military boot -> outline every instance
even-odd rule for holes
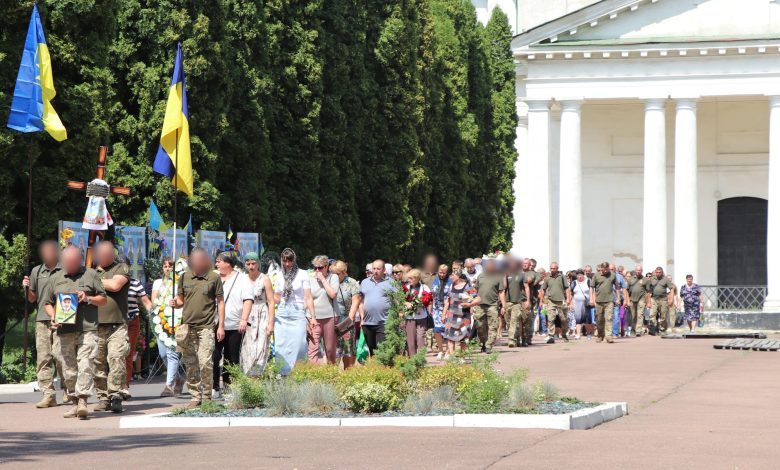
[[[77,411],[77,415],[79,419],[84,420],[88,418],[87,399],[85,398],[79,398],[78,403],[76,407]]]
[[[55,407],[57,406],[57,402],[55,397],[51,395],[47,395],[42,398],[42,400],[37,403],[36,404],[36,408],[42,408]]]
[[[111,407],[109,401],[105,400],[100,400],[93,408],[94,413],[95,412],[102,411],[110,411]]]
[[[67,411],[63,414],[64,419],[65,418],[72,418],[77,417],[78,406],[74,405]]]

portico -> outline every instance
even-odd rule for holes
[[[533,254],[543,267],[556,259],[564,269],[612,259],[629,267],[641,262],[647,271],[660,265],[672,273],[678,286],[691,273],[699,284],[718,284],[718,209],[721,201],[739,196],[768,200],[766,251],[767,309],[780,310],[780,3],[761,0],[604,0],[518,35],[511,44],[517,61],[518,144],[514,242],[520,252]]]

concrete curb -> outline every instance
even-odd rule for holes
[[[37,386],[37,381],[35,382],[26,383],[18,384],[4,384],[0,385],[0,395],[13,394],[33,393],[39,390]]]
[[[197,428],[230,427],[365,427],[465,427],[492,428],[580,430],[589,429],[628,414],[627,404],[623,402],[612,402],[566,414],[556,415],[552,414],[538,415],[516,414],[462,414],[450,416],[363,417],[353,418],[310,418],[256,417],[170,417],[168,413],[160,413],[134,417],[120,418],[119,427],[124,429],[135,428]]]

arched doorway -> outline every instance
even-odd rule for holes
[[[722,286],[737,285],[760,286],[767,285],[767,200],[753,197],[736,197],[718,201],[718,284]]]

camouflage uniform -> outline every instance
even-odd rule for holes
[[[126,324],[99,324],[97,334],[97,351],[94,363],[94,378],[97,391],[97,397],[99,401],[109,401],[111,397],[122,394],[124,388],[126,359],[130,349],[127,328]]]
[[[186,369],[188,389],[193,401],[211,400],[213,385],[213,353],[215,346],[215,332],[213,328],[189,328],[187,339],[182,345],[183,354],[182,361]]]
[[[38,385],[42,392],[44,398],[54,398],[56,393],[53,383],[54,371],[61,363],[59,356],[59,339],[50,326],[50,318],[45,309],[45,293],[51,277],[62,268],[57,263],[51,270],[44,263],[33,268],[30,275],[30,291],[36,294],[38,300],[37,307],[35,338],[36,342],[36,368]],[[61,376],[61,370],[57,370]]]
[[[95,331],[84,331],[58,334],[63,367],[63,379],[67,393],[71,399],[89,397],[93,392],[94,383],[93,378],[93,364],[97,351],[98,338]]]
[[[100,402],[107,402],[114,397],[124,398],[123,393],[126,370],[126,357],[129,351],[129,341],[127,328],[129,279],[129,267],[123,263],[113,263],[109,266],[97,268],[102,280],[111,279],[115,277],[124,277],[128,280],[118,292],[107,292],[107,304],[98,309],[99,318],[97,352],[95,362],[95,385],[97,392],[97,397]]]

